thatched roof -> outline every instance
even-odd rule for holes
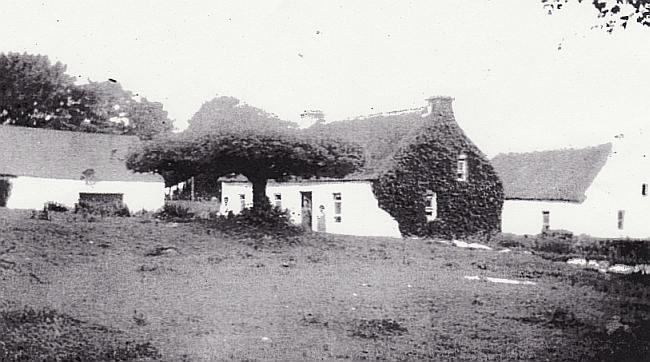
[[[430,131],[432,125],[441,125],[453,130],[453,134],[464,138],[479,154],[480,151],[466,136],[456,122],[453,114],[452,105],[453,98],[444,96],[436,96],[427,99],[429,106],[375,114],[326,123],[319,122],[304,130],[308,135],[313,135],[317,137],[338,139],[359,144],[363,148],[366,163],[362,169],[343,178],[343,180],[373,180],[392,169],[396,161],[395,157],[405,147],[418,143],[418,136]],[[246,181],[245,177],[241,176],[221,178],[225,181]],[[329,181],[332,179],[320,178],[321,181]]]
[[[608,143],[597,146],[580,149],[568,149],[536,152],[499,154],[492,159],[492,164],[503,183],[506,199],[567,201],[576,202],[582,202],[586,198],[585,193],[606,162],[611,150],[612,145]]]
[[[135,173],[127,169],[124,161],[130,147],[135,147],[141,142],[137,137],[106,134],[73,132],[12,126],[0,126],[0,175],[25,176],[44,178],[79,180],[83,172],[92,169],[94,173],[94,178],[98,181],[127,181],[162,182],[160,175],[151,174]]]
[[[307,132],[312,132],[324,137],[336,138],[351,142],[355,142],[363,147],[365,155],[366,163],[363,169],[346,177],[345,179],[374,179],[390,167],[396,154],[402,146],[407,145],[412,142],[426,124],[426,120],[423,116],[425,112],[424,108],[391,112],[322,124],[317,124],[308,129]]]

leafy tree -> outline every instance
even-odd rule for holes
[[[20,126],[49,128],[69,130],[83,127],[84,122],[91,110],[86,106],[93,97],[74,85],[74,78],[66,74],[66,66],[59,62],[52,65],[47,56],[13,53],[0,53],[0,123]]]
[[[269,206],[269,201],[266,195],[266,186],[269,179],[281,180],[291,176],[309,177],[342,177],[354,171],[364,163],[360,146],[333,139],[317,138],[295,130],[274,131],[264,130],[239,130],[199,135],[174,135],[168,138],[155,140],[144,145],[142,149],[131,154],[127,159],[127,167],[138,172],[156,172],[162,174],[172,172],[180,181],[200,173],[210,173],[216,176],[223,176],[231,174],[242,174],[253,184],[253,208],[259,210]]]
[[[603,24],[597,26],[611,33],[615,28],[619,26],[623,28],[627,27],[628,23],[635,22],[644,26],[650,26],[650,0],[591,0],[591,5],[598,10],[598,17],[603,19]],[[541,0],[544,5],[548,10],[550,14],[557,10],[559,10],[570,0]],[[576,0],[580,3],[586,2],[583,0]]]
[[[296,128],[299,126],[295,123],[282,120],[275,115],[268,113],[261,109],[248,105],[233,97],[219,96],[203,104],[200,108],[189,121],[189,125],[185,132],[197,135],[219,132],[250,130],[264,130],[275,131]]]
[[[145,98],[135,100],[132,93],[124,90],[117,82],[92,82],[81,86],[75,85],[75,79],[66,73],[66,66],[59,62],[51,64],[47,56],[13,53],[0,53],[0,123],[18,126],[78,131],[136,135],[143,139],[150,139],[159,134],[171,131],[172,125],[161,103],[150,102]]]
[[[268,113],[261,109],[248,105],[233,97],[219,96],[205,102],[189,121],[189,126],[183,133],[194,136],[203,135],[212,133],[248,130],[267,131],[282,131],[288,129],[298,129],[298,124],[279,119],[276,115]],[[214,174],[207,174],[197,174],[194,179],[196,195],[205,196],[220,194],[220,184]],[[169,186],[184,180],[179,178],[177,174],[172,172],[167,172],[163,174]]]
[[[85,92],[93,96],[92,108],[94,117],[103,121],[106,132],[130,135],[135,135],[145,140],[149,140],[157,135],[167,133],[173,129],[172,122],[168,117],[167,112],[163,110],[163,105],[158,102],[151,102],[143,97],[138,100],[130,91],[124,90],[118,82],[111,80],[104,82],[93,82],[80,86]]]

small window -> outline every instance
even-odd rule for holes
[[[542,211],[543,221],[543,228],[541,228],[545,231],[549,230],[550,226],[550,212],[548,211]]]
[[[618,228],[619,230],[623,230],[624,228],[624,224],[625,210],[619,210],[618,213]]]
[[[333,193],[334,207],[334,222],[339,223],[343,222],[342,221],[342,197],[341,193]]]
[[[437,217],[437,194],[430,190],[427,190],[425,196],[425,214],[428,221],[434,221]]]
[[[457,163],[457,167],[456,176],[457,181],[467,181],[468,179],[468,170],[467,155],[463,153],[461,153],[458,157]]]
[[[642,185],[641,192],[642,196],[647,196],[648,194],[648,185],[647,183],[643,183]]]
[[[240,194],[239,197],[240,201],[240,205],[242,210],[246,208],[246,201],[245,194]]]
[[[275,195],[274,193],[274,203],[276,207],[281,208],[282,206],[282,195],[280,193],[276,193]]]

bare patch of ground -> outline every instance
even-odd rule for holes
[[[149,353],[130,357],[148,360],[180,361],[251,360],[456,360],[495,361],[548,360],[631,360],[649,351],[650,339],[647,334],[650,317],[650,284],[637,276],[611,275],[576,268],[517,251],[508,253],[463,249],[426,240],[412,240],[313,235],[303,235],[300,245],[284,245],[280,242],[259,243],[227,237],[201,223],[168,223],[142,217],[100,219],[93,222],[74,219],[70,214],[53,213],[52,221],[28,219],[30,214],[0,209],[0,312],[10,316],[17,310],[50,311],[76,322],[65,324],[81,343],[100,351],[120,350],[127,343]],[[87,335],[84,328],[109,332],[113,344],[103,349],[100,337]],[[533,281],[535,285],[517,285],[485,282],[487,277]],[[0,333],[0,345],[15,342],[16,338]],[[466,280],[466,275],[477,275],[480,280]],[[8,322],[0,320],[1,328],[8,328]]]

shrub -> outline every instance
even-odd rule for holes
[[[60,212],[66,212],[70,210],[64,205],[59,203],[53,202],[50,201],[45,204],[45,209],[46,207],[47,211]]]
[[[539,235],[543,238],[557,239],[564,240],[569,240],[573,239],[573,234],[571,231],[559,229],[548,229],[550,230],[545,230]]]
[[[160,217],[167,218],[173,218],[188,219],[193,217],[195,215],[191,212],[189,207],[181,204],[175,203],[165,203],[162,210],[156,214]]]
[[[213,227],[220,230],[225,233],[233,236],[245,238],[260,239],[267,237],[272,237],[276,239],[287,241],[288,240],[297,241],[294,237],[304,234],[304,229],[293,224],[289,215],[288,210],[284,210],[278,207],[271,207],[270,205],[262,209],[244,209],[241,213],[236,215],[229,213],[227,217],[221,217],[213,222]]]
[[[581,257],[593,260],[607,260],[611,263],[618,263],[631,265],[640,264],[650,264],[650,240],[626,239],[605,239],[595,238],[585,235],[573,236],[571,232],[560,230],[549,230],[538,235],[528,236],[521,236],[509,234],[499,234],[492,240],[492,244],[500,247],[521,248],[535,251],[546,259],[559,260],[566,259],[570,257]]]

